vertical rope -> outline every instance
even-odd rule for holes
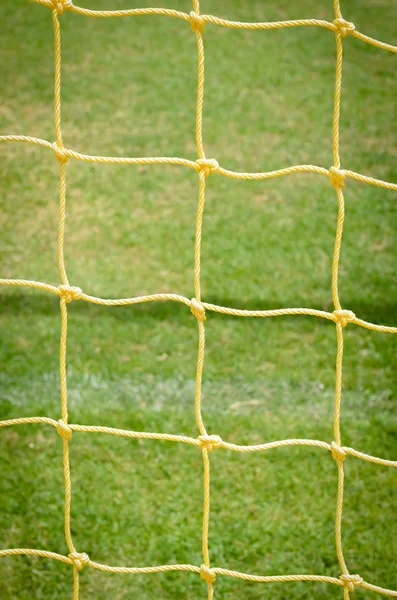
[[[191,24],[196,36],[198,57],[198,75],[196,117],[196,143],[198,159],[205,159],[205,155],[203,143],[203,112],[204,90],[204,46],[202,36],[204,24],[200,19],[200,11],[199,0],[192,0],[193,14]],[[210,571],[209,540],[210,494],[210,464],[207,446],[202,446],[204,493],[202,535],[202,550],[205,569],[201,574],[207,583],[208,591],[208,600],[213,600],[214,593],[213,582]],[[194,275],[194,283],[195,301],[197,306],[201,306],[201,251],[202,227],[205,199],[205,180],[210,171],[204,167],[199,173],[199,193],[196,223],[195,246]],[[196,376],[195,403],[195,410],[196,422],[201,435],[207,434],[204,424],[201,411],[202,380],[205,350],[205,337],[204,314],[197,313],[199,343]]]
[[[198,157],[201,158],[205,158],[203,143],[202,128],[203,111],[204,89],[204,46],[202,36],[202,30],[204,26],[201,29],[199,26],[193,27],[196,35],[198,58],[198,87],[197,94],[196,117],[196,142]],[[192,0],[192,4],[194,13],[199,16],[200,12],[199,0]]]
[[[60,162],[59,169],[60,167],[60,199],[59,218],[58,241],[58,264],[62,283],[65,285],[69,285],[69,284],[66,272],[64,257],[64,241],[65,231],[66,209],[66,166],[65,162]]]
[[[73,568],[73,600],[79,600],[79,571],[76,565],[74,565]]]
[[[205,200],[205,175],[202,170],[199,174],[199,195],[196,222],[195,247],[194,270],[194,285],[195,299],[199,304],[201,301],[201,283],[200,279],[201,265],[201,249],[202,227],[203,216]],[[205,348],[205,330],[204,321],[198,319],[198,335],[199,341],[197,367],[196,372],[195,395],[195,412],[196,422],[199,430],[202,435],[206,435],[206,429],[203,422],[201,411],[202,380],[203,372]]]
[[[61,126],[61,37],[58,10],[55,6],[52,11],[54,34],[55,85],[54,90],[54,107],[56,142],[55,153],[59,163],[60,173],[60,202],[58,232],[58,263],[61,280],[64,286],[69,286],[64,259],[64,245],[66,210],[66,164],[67,158],[63,152],[63,144]],[[63,437],[63,464],[65,487],[64,514],[64,524],[65,538],[70,554],[76,552],[72,539],[71,528],[71,481],[69,447],[69,442],[71,435],[68,431],[68,406],[66,357],[67,345],[67,302],[72,299],[66,295],[60,297],[61,323],[60,350],[60,376],[62,427],[58,430]],[[79,578],[78,569],[74,565],[73,576],[73,600],[79,600]]]
[[[332,182],[336,190],[338,205],[338,212],[332,268],[332,292],[335,311],[342,311],[339,297],[339,273],[340,255],[344,222],[344,204],[343,189],[344,179],[340,175],[340,153],[339,142],[341,94],[342,82],[343,48],[341,32],[338,28],[335,32],[336,48],[336,65],[333,124],[333,143],[334,177]],[[338,472],[338,480],[335,525],[335,538],[337,557],[343,575],[349,574],[343,554],[342,539],[342,522],[344,487],[344,462],[345,456],[341,453],[335,453]],[[334,436],[337,447],[341,447],[340,420],[342,392],[343,346],[343,325],[340,320],[336,324],[337,344],[335,395],[334,420]],[[342,19],[339,0],[334,0],[335,19]],[[344,588],[344,600],[349,600],[349,590],[345,584]]]
[[[341,447],[340,422],[342,387],[342,372],[343,350],[343,329],[342,325],[339,321],[336,325],[337,339],[336,377],[334,419],[334,436],[337,447]],[[343,574],[347,574],[348,572],[343,554],[342,545],[342,536],[341,532],[344,488],[344,465],[343,467],[344,456],[340,454],[336,454],[336,459],[338,470],[338,478],[337,501],[336,513],[335,530],[336,548],[338,560]]]
[[[61,318],[60,360],[60,378],[61,400],[62,420],[67,426],[68,420],[67,391],[66,358],[67,330],[67,311],[65,298],[60,298]],[[65,435],[63,438],[63,462],[65,486],[64,521],[64,526],[66,542],[70,553],[75,552],[71,534],[70,516],[71,508],[71,480],[69,458],[69,438]]]
[[[57,7],[52,8],[52,15],[54,31],[55,66],[54,89],[54,101],[55,123],[55,127],[56,141],[59,148],[62,148],[63,144],[61,128],[61,41],[60,26]]]
[[[341,33],[335,31],[336,47],[336,72],[335,83],[334,106],[333,129],[333,149],[334,167],[338,172],[340,169],[339,134],[342,75],[342,59],[343,51]],[[336,235],[335,239],[332,270],[332,292],[334,305],[336,310],[340,310],[341,308],[339,297],[338,282],[339,265],[344,219],[344,201],[342,189],[343,180],[339,179],[335,183],[338,205],[338,211]],[[334,0],[338,4],[338,0]]]
[[[63,143],[61,127],[61,38],[59,18],[57,8],[52,9],[52,15],[54,31],[55,69],[54,104],[56,144],[56,154],[59,162],[60,174],[60,203],[59,216],[58,239],[58,265],[62,283],[68,285],[68,280],[65,267],[64,258],[64,243],[66,210],[66,165],[67,157],[62,154],[63,147]]]

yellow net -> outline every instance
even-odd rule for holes
[[[77,7],[69,0],[35,0],[52,9],[55,45],[55,142],[24,136],[1,136],[0,141],[16,141],[37,144],[51,149],[59,163],[60,175],[60,204],[58,238],[58,262],[62,285],[55,286],[40,282],[14,279],[0,279],[2,285],[33,287],[58,295],[60,299],[61,321],[60,355],[61,419],[57,421],[47,417],[17,418],[0,422],[0,427],[32,423],[42,423],[54,426],[63,440],[63,462],[65,485],[64,525],[68,556],[45,550],[20,548],[0,550],[0,556],[19,555],[32,555],[61,561],[73,567],[73,600],[79,600],[79,572],[85,566],[107,572],[137,574],[176,571],[189,571],[199,574],[208,585],[208,600],[214,598],[214,583],[218,575],[233,577],[255,582],[313,581],[330,583],[343,588],[344,600],[349,600],[351,592],[360,587],[385,595],[397,597],[397,592],[366,582],[357,574],[350,574],[343,555],[341,529],[344,486],[344,461],[348,455],[384,466],[397,467],[397,461],[385,460],[341,445],[340,424],[343,346],[343,328],[348,324],[354,324],[371,330],[388,333],[397,333],[397,328],[369,323],[357,317],[352,311],[342,309],[338,291],[338,270],[344,219],[344,199],[342,190],[346,177],[396,191],[397,185],[341,168],[339,149],[339,127],[342,73],[342,39],[349,34],[360,40],[397,54],[397,47],[376,40],[356,31],[354,24],[343,19],[339,0],[334,0],[335,21],[331,22],[314,19],[257,23],[233,22],[210,15],[200,15],[199,0],[193,0],[193,10],[190,14],[165,8],[150,8],[110,11],[97,11]],[[85,155],[63,146],[61,127],[61,38],[59,17],[66,10],[92,17],[117,17],[155,14],[178,18],[188,22],[196,36],[198,55],[198,86],[196,120],[196,140],[198,159],[193,161],[182,158],[165,157],[128,158]],[[328,169],[311,165],[298,165],[270,172],[256,173],[234,172],[221,167],[215,159],[207,159],[204,150],[202,128],[204,85],[204,48],[202,34],[207,23],[233,28],[268,29],[301,26],[319,26],[334,32],[336,44],[336,73],[333,126],[333,149],[334,165]],[[262,180],[298,172],[315,173],[328,177],[337,192],[338,211],[332,270],[332,295],[335,309],[332,313],[308,308],[291,308],[262,311],[240,310],[207,303],[201,300],[200,275],[201,244],[206,178],[213,173],[236,179],[251,179]],[[66,164],[69,158],[90,162],[126,164],[168,164],[183,165],[197,171],[199,178],[199,187],[196,226],[194,269],[194,298],[190,299],[176,294],[157,294],[124,299],[104,299],[87,295],[80,288],[69,285],[64,259],[64,240],[66,209]],[[70,518],[72,493],[69,460],[69,445],[73,431],[103,433],[133,438],[165,440],[194,445],[202,451],[204,493],[202,535],[203,565],[179,564],[142,567],[111,566],[95,562],[84,552],[77,551],[72,539]],[[246,317],[273,317],[285,315],[309,315],[329,320],[335,324],[337,342],[334,422],[334,440],[330,442],[306,439],[290,439],[249,446],[227,443],[215,434],[209,435],[203,421],[201,410],[201,390],[204,360],[206,311]],[[69,424],[66,367],[67,322],[67,304],[73,300],[81,300],[107,306],[129,305],[158,300],[176,301],[187,305],[198,321],[198,355],[195,394],[195,415],[199,434],[197,438],[163,433],[139,432],[106,427],[75,424]],[[341,572],[340,578],[323,575],[298,574],[263,576],[243,573],[210,565],[208,540],[210,512],[210,466],[209,453],[216,448],[240,452],[255,452],[293,445],[312,446],[328,451],[337,464],[338,480],[335,530],[336,550]]]

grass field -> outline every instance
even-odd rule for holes
[[[196,43],[188,23],[162,16],[96,20],[67,13],[62,16],[62,104],[64,145],[87,154],[122,156],[177,156],[195,159]],[[235,171],[265,171],[295,164],[332,165],[332,117],[336,42],[331,32],[317,27],[266,31],[240,31],[207,25],[205,32],[206,74],[204,116],[205,154]],[[337,210],[335,191],[325,177],[307,174],[253,182],[232,181],[214,174],[208,180],[203,232],[202,289],[204,301],[240,308],[262,309],[299,306],[332,310],[331,265]],[[70,282],[92,295],[121,298],[166,291],[193,297],[193,252],[198,174],[178,166],[108,166],[70,161],[68,165],[66,264]],[[104,435],[75,433],[71,442],[72,532],[75,545],[97,562],[130,567],[182,562],[201,565],[202,459],[196,447],[157,441],[133,441]],[[203,390],[203,417],[209,431],[232,443],[253,444],[292,437],[332,441],[336,340],[334,324],[310,317],[297,316],[268,319],[241,319],[209,314]],[[188,308],[174,303],[155,303],[110,309],[73,301],[69,306],[68,367],[70,422],[197,436],[194,418],[194,382],[197,352],[197,325]],[[340,575],[334,543],[337,467],[328,452],[306,448],[286,448],[246,455],[221,451],[211,453],[212,480],[210,546],[212,565],[263,575],[302,573]],[[54,429],[41,424],[4,428],[0,433],[0,548],[41,548],[64,554],[62,442]],[[33,279],[57,285],[58,165],[51,152],[42,148],[10,143],[1,145],[1,277]],[[25,289],[0,289],[0,419],[41,415],[59,419],[59,303],[55,296]],[[341,304],[367,321],[396,326],[396,193],[349,180],[346,186],[346,219],[340,269]],[[346,37],[340,138],[342,167],[389,181],[397,182],[396,56]],[[53,39],[50,9],[20,0],[6,0],[0,5],[2,82],[1,134],[25,134],[53,141]],[[397,337],[350,326],[345,330],[342,444],[394,461],[397,454],[396,383],[394,376]],[[350,458],[346,462],[343,544],[348,570],[381,587],[397,589],[396,470]],[[206,598],[206,585],[196,574],[111,575],[85,568],[81,575],[81,600],[176,599]],[[25,557],[0,558],[0,599],[5,600],[62,600],[72,595],[72,568],[59,562]],[[333,21],[332,1],[202,0],[201,11],[236,20],[258,21],[316,17]],[[214,595],[224,600],[341,599],[342,588],[318,583],[253,584],[218,576]],[[341,10],[359,31],[390,43],[397,43],[397,3],[378,0],[344,0]],[[85,7],[114,9],[151,5],[133,0],[84,0]],[[163,1],[154,4],[191,11],[189,0]],[[381,596],[358,589],[357,599],[368,600]]]

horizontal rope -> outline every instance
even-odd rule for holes
[[[225,307],[209,303],[201,302],[202,306],[207,310],[223,314],[232,316],[265,318],[270,317],[300,315],[313,316],[336,322],[338,320],[334,313],[308,308],[287,308],[268,310],[248,310]],[[190,307],[192,304],[192,300],[178,294],[166,293],[155,294],[130,298],[112,299],[106,299],[93,296],[84,293],[78,288],[73,288],[79,291],[78,299],[94,304],[106,306],[124,306],[140,304],[155,301],[173,301],[178,302]],[[23,287],[28,287],[48,291],[60,297],[63,295],[62,286],[57,287],[46,283],[30,280],[8,279],[0,279],[0,285]],[[355,317],[352,323],[371,330],[386,333],[397,333],[397,327],[387,326],[374,324]]]
[[[163,433],[147,432],[140,432],[103,426],[72,424],[68,423],[67,427],[73,431],[91,433],[102,433],[136,439],[148,439],[187,443],[198,447],[203,446],[199,439],[183,435]],[[275,441],[262,444],[248,445],[241,445],[227,442],[219,438],[220,442],[217,447],[232,451],[243,452],[256,452],[265,451],[278,448],[292,446],[306,446],[317,447],[332,451],[332,445],[324,441],[308,439],[288,439]],[[0,427],[40,423],[47,424],[57,428],[60,422],[50,418],[38,416],[12,419],[0,421]],[[361,452],[349,447],[340,447],[347,454],[366,461],[386,466],[397,467],[397,460],[395,461],[380,458]]]
[[[325,311],[321,311],[316,309],[304,308],[287,308],[267,310],[252,310],[236,309],[203,302],[203,306],[208,310],[227,315],[243,317],[256,317],[261,318],[283,316],[300,315],[313,316],[329,320],[336,322],[334,315]]]
[[[90,560],[88,564],[95,569],[102,571],[114,573],[137,574],[149,574],[165,572],[182,571],[200,572],[200,568],[193,565],[185,564],[166,565],[149,567],[134,567],[112,566],[107,565],[95,562]]]
[[[319,19],[302,19],[268,22],[246,22],[234,21],[214,16],[215,15],[200,15],[200,19],[204,22],[235,29],[264,30],[307,26],[325,28],[334,32],[337,30],[334,23]],[[67,6],[67,10],[80,15],[99,18],[118,17],[153,15],[174,17],[186,21],[190,21],[192,17],[188,14],[174,9],[158,8],[137,8],[121,10],[93,10],[77,6],[70,1]],[[393,52],[397,52],[397,47],[380,41],[354,30],[351,35],[362,41],[381,49]],[[51,8],[54,6],[53,0],[32,0],[35,2]]]
[[[196,162],[188,159],[173,157],[119,157],[97,156],[93,156],[80,153],[68,148],[64,148],[64,151],[67,156],[85,162],[107,164],[120,164],[143,165],[151,165],[158,164],[162,165],[166,164],[171,165],[180,165],[188,167],[192,169],[199,170]]]
[[[324,582],[339,585],[343,585],[339,578],[327,576],[305,574],[287,575],[263,576],[247,574],[238,571],[213,567],[215,568],[210,569],[218,575],[222,575],[254,582],[267,583],[302,581],[307,581]]]
[[[200,167],[197,161],[178,157],[123,157],[99,156],[84,154],[68,148],[63,147],[62,151],[65,156],[78,160],[91,163],[133,165],[174,165],[185,166],[194,170],[199,171]],[[313,173],[322,175],[328,177],[330,176],[330,170],[326,168],[314,165],[295,165],[267,172],[239,172],[226,169],[220,166],[216,169],[216,173],[235,180],[265,180],[287,175],[298,173]],[[344,176],[360,182],[365,183],[392,190],[397,192],[397,183],[388,182],[352,171],[345,169],[340,171]],[[54,151],[54,145],[49,141],[28,136],[12,135],[0,136],[0,142],[16,142],[29,143],[42,146]]]
[[[85,16],[100,17],[116,17],[133,16],[154,15],[174,17],[189,21],[189,15],[183,12],[174,9],[158,8],[136,8],[132,9],[103,11],[99,10],[93,10],[79,7],[69,2],[66,8],[63,9]],[[32,0],[35,2],[53,9],[54,5],[53,0]]]
[[[69,424],[70,429],[74,431],[97,433],[104,433],[124,437],[140,439],[148,439],[187,443],[196,446],[200,446],[200,443],[197,439],[182,435],[176,435],[165,433],[142,432],[138,432],[108,427],[98,426],[89,426],[73,424]]]
[[[31,556],[35,556],[49,559],[56,560],[63,562],[67,564],[72,564],[72,561],[66,556],[57,553],[44,550],[33,549],[19,548],[14,549],[8,549],[0,550],[0,557],[22,555]]]
[[[145,296],[139,296],[134,298],[118,299],[104,299],[83,294],[81,299],[94,304],[109,306],[120,306],[131,305],[154,301],[173,301],[185,304],[185,305],[190,306],[190,300],[183,296],[177,294],[165,293],[158,294],[154,294]]]
[[[225,576],[254,582],[265,583],[304,581],[322,582],[340,586],[344,585],[340,578],[319,575],[303,574],[265,576],[255,575],[218,567],[211,567],[211,571],[217,575]],[[111,566],[93,561],[89,558],[86,565],[94,569],[105,572],[125,574],[151,574],[178,571],[200,573],[200,567],[189,564],[179,564],[142,567],[133,567]],[[34,556],[56,560],[73,565],[73,560],[67,556],[43,550],[19,548],[17,549],[10,549],[0,550],[0,557],[21,555]],[[362,581],[359,586],[384,595],[393,596],[397,596],[397,592]]]
[[[53,150],[53,145],[52,143],[42,139],[29,136],[19,135],[4,135],[0,137],[0,142],[17,142],[28,143],[43,146]]]
[[[295,173],[315,173],[327,176],[329,175],[329,171],[325,168],[313,165],[296,165],[288,167],[268,172],[237,172],[226,169],[222,167],[218,167],[217,173],[233,179],[252,180],[264,180]]]
[[[247,22],[233,21],[210,15],[202,14],[201,17],[204,21],[217,25],[229,28],[238,29],[260,30],[264,30],[308,26],[315,26],[328,29],[332,31],[335,29],[333,23],[324,20],[314,19],[302,19],[281,21],[265,22]]]
[[[50,292],[56,295],[60,296],[60,293],[58,287],[45,283],[32,280],[12,279],[0,279],[0,285],[19,287],[25,287],[37,289]]]
[[[397,53],[397,46],[391,45],[380,41],[361,33],[357,31],[355,31],[351,34],[358,39],[370,45],[372,45],[384,50],[389,51],[395,53]]]
[[[46,417],[36,416],[38,417],[27,417],[17,418],[5,420],[0,421],[0,427],[12,426],[16,425],[35,424],[44,423],[56,427],[57,425],[57,421],[53,419]]]

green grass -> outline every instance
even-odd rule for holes
[[[62,105],[64,144],[84,153],[135,156],[180,156],[195,159],[196,46],[188,23],[162,17],[93,20],[68,13],[62,16],[63,71]],[[204,128],[206,154],[232,170],[263,171],[299,163],[332,165],[332,116],[335,52],[334,35],[325,29],[303,28],[264,32],[234,31],[207,25],[205,33],[206,66]],[[215,175],[209,178],[203,233],[202,286],[205,301],[242,308],[308,307],[332,310],[330,273],[337,209],[335,194],[325,177],[295,175],[266,182],[235,182]],[[69,281],[91,295],[118,297],[170,291],[192,297],[194,229],[197,200],[197,174],[175,166],[105,166],[69,161],[65,253]],[[201,564],[202,462],[198,449],[168,442],[132,441],[103,435],[75,433],[71,444],[72,532],[76,547],[97,561],[113,565],[142,566],[177,562]],[[241,319],[209,314],[203,390],[203,416],[209,430],[232,442],[251,444],[292,437],[332,440],[336,339],[333,324],[312,318]],[[74,302],[69,309],[68,366],[70,421],[197,436],[193,407],[197,335],[196,321],[185,306],[157,303],[125,308],[105,308]],[[313,573],[339,576],[334,539],[337,469],[328,453],[307,448],[288,448],[244,456],[224,451],[211,454],[212,497],[210,536],[211,564],[257,574]],[[47,426],[19,426],[0,431],[0,548],[31,547],[67,553],[63,532],[63,476],[60,437]],[[21,144],[1,145],[1,277],[26,278],[57,284],[58,166],[50,151]],[[59,418],[59,307],[57,299],[35,290],[0,289],[0,419],[37,415]],[[346,219],[340,273],[341,304],[367,321],[396,325],[396,193],[350,181],[346,184]],[[346,37],[341,122],[341,166],[390,181],[397,181],[395,56]],[[2,76],[1,134],[26,134],[53,140],[53,59],[51,13],[47,8],[21,1],[5,0],[0,8]],[[341,441],[362,451],[395,460],[397,447],[395,336],[350,327],[346,329]],[[343,525],[344,552],[349,570],[376,584],[396,590],[397,527],[395,517],[396,471],[349,458],[346,462],[346,489]],[[81,575],[81,600],[206,598],[206,586],[197,575],[185,573],[137,576],[111,575],[87,569]],[[72,597],[71,568],[58,562],[22,557],[0,559],[0,598],[6,600],[59,600]],[[272,20],[315,17],[333,20],[332,1],[273,2],[261,0],[201,1],[201,11],[237,20]],[[256,584],[218,577],[215,598],[231,600],[341,598],[341,588],[314,583]],[[388,2],[344,0],[342,13],[361,31],[390,43],[397,42],[396,5]],[[85,7],[120,8],[151,5],[131,0],[86,0]],[[190,12],[189,0],[156,3]],[[359,589],[356,597],[370,600],[378,595]]]

